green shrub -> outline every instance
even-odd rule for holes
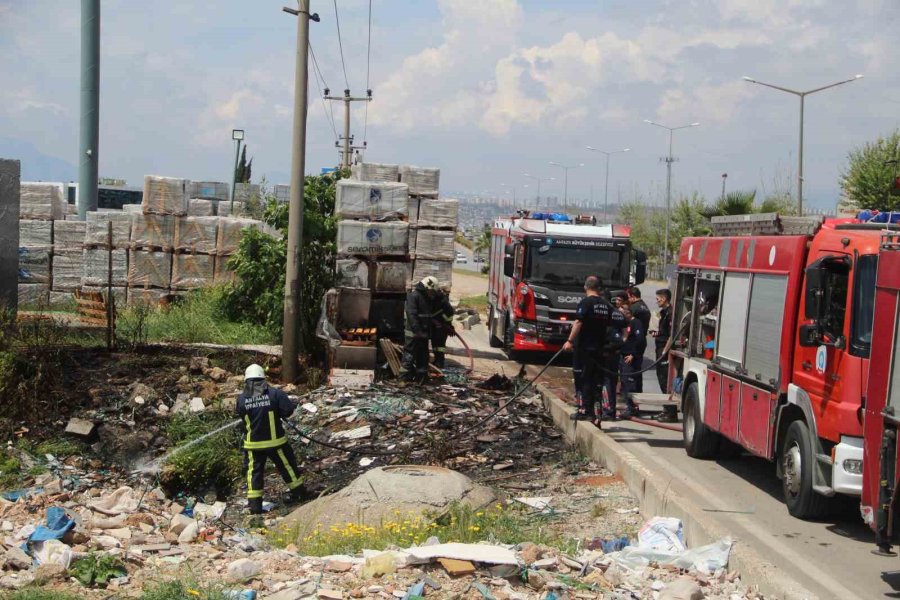
[[[192,580],[176,580],[151,584],[145,588],[139,600],[227,600],[227,596],[219,586],[200,584]]]
[[[234,431],[227,429],[196,445],[171,456],[163,467],[161,480],[165,488],[173,494],[181,493],[202,494],[214,489],[219,495],[229,494],[233,489],[235,482],[241,478],[243,471],[243,457]],[[222,411],[210,411],[198,414],[180,414],[172,416],[167,426],[167,436],[174,447],[188,443],[234,420],[233,416]]]
[[[108,584],[109,580],[127,575],[127,570],[119,557],[107,554],[97,554],[91,553],[84,557],[74,560],[68,572],[85,586],[89,587],[93,586],[104,587]]]

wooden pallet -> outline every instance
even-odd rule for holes
[[[399,354],[396,346],[388,338],[380,338],[379,344],[388,362],[389,367],[395,377],[400,377],[402,368]]]
[[[76,306],[76,310],[80,321],[87,324],[105,327],[109,325],[110,316],[114,322],[115,317],[114,306],[108,306],[107,302],[103,297],[102,293],[94,291],[75,290],[74,295]],[[109,300],[114,304],[114,299]]]

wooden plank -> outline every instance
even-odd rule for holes
[[[399,377],[401,374],[401,363],[396,350],[390,340],[386,338],[382,338],[379,343],[388,361],[388,365],[395,377]]]
[[[107,318],[107,310],[103,309],[84,308],[80,307],[78,309],[78,314],[87,317],[104,318],[104,323]]]

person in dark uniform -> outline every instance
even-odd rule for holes
[[[658,330],[650,332],[655,342],[655,355],[657,360],[656,371],[661,393],[668,393],[668,378],[669,364],[667,356],[663,356],[663,352],[669,341],[672,331],[672,320],[671,291],[667,289],[659,289],[656,293],[656,301],[659,308],[659,319]],[[668,423],[677,422],[677,405],[672,405],[664,405],[663,410],[658,417],[658,421]]]
[[[621,310],[617,309],[612,312],[611,324],[607,329],[607,338],[606,345],[601,353],[601,363],[602,369],[601,380],[606,392],[606,397],[603,408],[602,419],[612,421],[616,420],[617,416],[615,411],[617,390],[619,382],[620,354],[625,338],[627,327],[627,323]]]
[[[281,420],[293,414],[295,407],[284,391],[267,386],[263,367],[253,363],[245,371],[244,389],[237,399],[236,413],[242,424],[242,447],[244,451],[247,486],[248,509],[251,514],[262,514],[265,468],[267,460],[272,460],[288,487],[291,501],[299,501],[308,498],[293,451],[287,440]]]
[[[427,276],[421,280],[407,296],[405,308],[406,317],[405,344],[403,354],[403,365],[406,379],[424,382],[427,376],[428,362],[428,344],[431,334],[432,300],[438,288],[438,279],[433,276]]]
[[[601,280],[595,276],[588,276],[585,281],[584,288],[586,295],[579,303],[576,309],[575,318],[567,340],[562,348],[565,352],[575,350],[575,358],[581,369],[579,389],[581,396],[580,407],[573,417],[578,420],[588,420],[600,428],[601,416],[596,409],[596,396],[602,370],[600,358],[601,352],[607,341],[607,329],[611,322],[614,308],[601,294]]]
[[[620,370],[622,382],[622,394],[626,402],[626,410],[622,413],[621,418],[628,419],[635,415],[636,411],[631,394],[640,393],[638,383],[642,376],[639,372],[642,367],[642,349],[646,349],[646,330],[642,320],[638,318],[627,308],[623,308],[622,312],[628,325],[628,331],[621,352]]]
[[[452,322],[455,311],[449,302],[449,295],[446,291],[439,289],[432,300],[431,325],[431,342],[435,366],[442,370],[445,366],[446,345],[448,337],[454,334]]]
[[[643,346],[638,349],[638,362],[635,370],[641,370],[643,361],[647,347],[646,335],[650,325],[651,317],[651,312],[646,303],[641,299],[641,290],[636,286],[632,286],[626,290],[627,300],[627,306],[634,317],[640,320],[643,326],[642,330],[644,334]],[[637,393],[643,393],[643,373],[637,373],[633,379],[633,387],[632,392]]]

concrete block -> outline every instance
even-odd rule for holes
[[[71,418],[66,426],[65,433],[84,438],[90,438],[94,433],[96,429],[96,424],[93,422],[88,420],[77,418]]]
[[[18,305],[18,266],[19,226],[18,222],[20,209],[20,164],[19,160],[0,159],[0,308],[6,308],[15,311]]]

